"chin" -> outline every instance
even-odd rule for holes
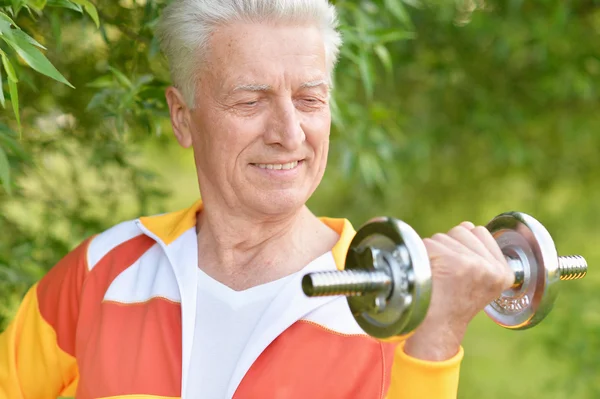
[[[300,195],[296,192],[294,193],[286,192],[280,193],[272,193],[271,195],[263,196],[256,198],[255,203],[253,207],[260,212],[271,216],[289,214],[296,212],[303,208],[309,196],[305,195]]]

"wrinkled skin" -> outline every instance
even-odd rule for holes
[[[338,239],[337,234],[325,226],[304,206],[322,179],[327,160],[331,119],[329,104],[329,83],[322,35],[316,27],[241,23],[219,28],[211,38],[211,50],[199,67],[195,109],[187,107],[179,90],[172,87],[166,91],[175,135],[181,146],[193,148],[204,207],[198,219],[199,267],[219,281],[235,289],[244,289],[279,278],[299,270],[321,254],[330,250]],[[438,234],[424,240],[431,261],[433,277],[432,300],[425,320],[406,343],[405,350],[409,355],[426,360],[444,360],[456,355],[468,325],[475,315],[513,283],[514,277],[490,233],[484,228],[465,222],[444,234]],[[265,169],[266,164],[294,164],[298,162],[292,169]]]

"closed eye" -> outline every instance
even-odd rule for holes
[[[325,105],[326,105],[327,102],[318,98],[312,97],[307,97],[299,100],[301,105],[312,108],[320,108]]]

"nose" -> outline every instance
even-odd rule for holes
[[[291,99],[288,99],[275,105],[273,110],[271,120],[267,127],[265,134],[265,140],[267,144],[280,146],[291,151],[298,149],[306,139],[306,137],[300,122],[300,117]]]

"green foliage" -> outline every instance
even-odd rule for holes
[[[406,220],[424,236],[446,230],[465,219],[483,224],[499,212],[513,209],[532,213],[548,227],[562,252],[582,252],[592,266],[600,260],[599,206],[600,132],[600,4],[597,0],[526,2],[520,0],[432,2],[424,4],[406,0],[336,0],[345,44],[335,78],[330,164],[323,183],[309,204],[316,213],[349,218],[357,225],[376,215],[392,215]],[[166,210],[185,204],[198,195],[191,155],[176,148],[171,137],[164,90],[169,83],[168,71],[152,32],[165,1],[0,0],[0,106],[13,109],[0,115],[0,331],[11,316],[26,290],[79,241],[125,219]],[[466,352],[461,381],[460,398],[594,398],[600,395],[598,360],[600,323],[595,285],[600,281],[592,269],[585,281],[566,284],[550,318],[534,330],[518,333],[501,330],[482,317],[475,320],[465,342]]]
[[[97,19],[97,13],[94,6],[86,0],[74,2],[65,1],[49,4],[43,0],[16,0],[10,5],[0,5],[0,38],[4,45],[0,49],[4,69],[9,79],[10,96],[19,129],[21,128],[18,101],[18,93],[16,85],[18,78],[17,74],[9,57],[14,58],[19,57],[27,65],[36,71],[60,82],[72,86],[55,68],[40,50],[46,48],[32,37],[23,31],[7,13],[15,17],[23,10],[28,10],[31,14],[34,10],[40,14],[47,5],[61,7],[77,7],[77,3],[85,3],[85,9]],[[2,106],[5,107],[4,94],[2,94]]]

